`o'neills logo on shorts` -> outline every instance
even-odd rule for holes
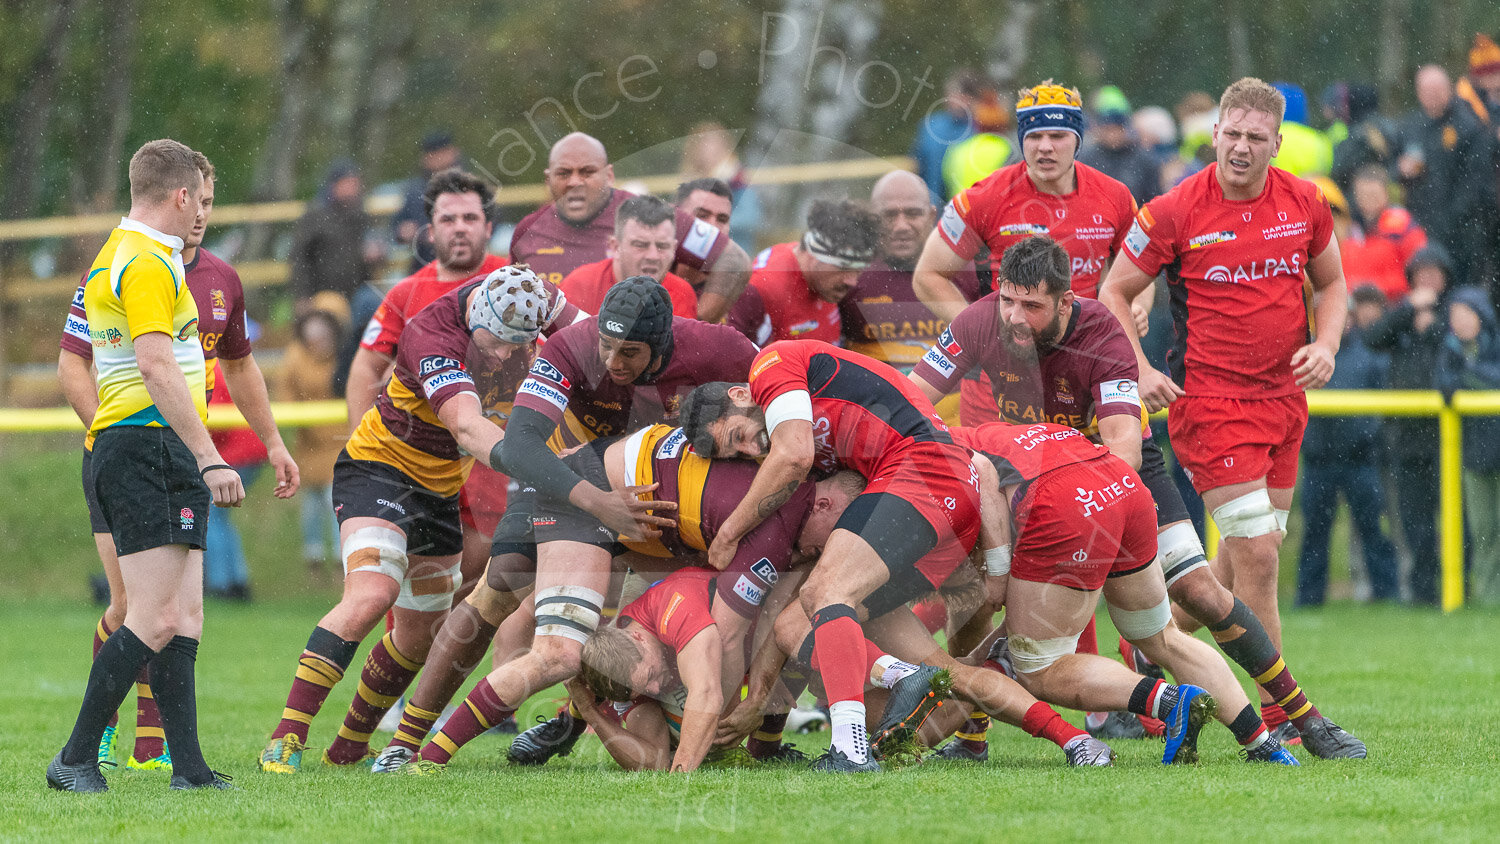
[[[182,508],[179,513],[180,523],[182,530],[191,530],[194,528],[195,520],[194,512],[189,508]]]

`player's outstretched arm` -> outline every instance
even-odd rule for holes
[[[964,267],[967,262],[952,249],[935,228],[930,234],[923,248],[913,275],[913,291],[922,304],[940,318],[951,323],[964,308],[969,304],[952,280]]]
[[[1183,390],[1166,376],[1154,368],[1144,353],[1131,304],[1154,282],[1154,277],[1147,274],[1129,260],[1118,260],[1113,262],[1098,291],[1098,300],[1110,309],[1122,326],[1135,352],[1140,373],[1138,387],[1141,398],[1150,412],[1161,410],[1184,394]]]
[[[477,395],[465,392],[454,396],[443,403],[437,411],[438,418],[449,431],[462,449],[496,471],[504,471],[495,464],[493,454],[501,443],[505,435],[503,430],[483,414]]]
[[[1010,508],[1007,496],[1001,487],[998,471],[986,456],[975,452],[970,461],[978,474],[981,511],[979,546],[982,551],[986,576],[986,601],[997,608],[1004,604],[1015,533],[1010,522]]]
[[[263,374],[251,353],[241,358],[233,359],[219,358],[219,364],[228,386],[231,397],[253,431],[267,449],[268,461],[275,471],[277,483],[273,494],[278,498],[284,499],[292,497],[300,486],[299,470],[282,438],[271,411],[269,397]]]
[[[698,299],[697,318],[705,322],[718,323],[723,319],[743,292],[750,277],[751,259],[738,244],[730,240],[711,268],[706,272],[703,288]]]
[[[151,399],[162,417],[193,454],[203,478],[210,490],[213,503],[218,506],[239,506],[245,494],[239,473],[225,464],[199,416],[184,375],[175,358],[172,338],[163,332],[147,332],[134,338],[135,355],[142,380]]]
[[[1330,236],[1328,244],[1321,253],[1311,259],[1308,265],[1308,274],[1315,294],[1314,313],[1315,339],[1295,352],[1291,361],[1298,386],[1304,389],[1317,389],[1326,385],[1334,371],[1335,357],[1340,346],[1347,314],[1347,284],[1343,273],[1337,238]]]
[[[64,348],[59,354],[58,367],[59,382],[65,398],[78,416],[86,429],[90,427],[99,405],[97,388],[92,374],[90,361]]]
[[[721,685],[721,660],[722,644],[716,625],[711,625],[697,634],[677,655],[677,670],[687,692],[678,747],[671,766],[672,772],[690,772],[698,768],[713,742],[724,701]]]
[[[740,540],[790,499],[813,468],[813,444],[812,423],[802,419],[788,419],[781,422],[771,434],[771,448],[744,497],[724,522],[708,551],[708,564],[721,571],[728,567]]]

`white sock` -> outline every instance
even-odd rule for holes
[[[883,688],[890,689],[899,681],[919,670],[919,666],[902,661],[891,655],[886,654],[876,660],[871,670],[871,682]]]
[[[866,709],[863,702],[850,700],[831,703],[829,707],[832,731],[832,746],[845,754],[852,763],[861,764],[869,759],[869,745],[866,724]]]
[[[1252,751],[1272,740],[1272,737],[1269,729],[1262,732],[1256,737],[1247,744],[1243,746],[1246,751]]]

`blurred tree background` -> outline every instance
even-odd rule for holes
[[[1171,105],[1192,89],[1213,92],[1241,73],[1298,82],[1313,96],[1336,79],[1375,81],[1386,91],[1388,111],[1409,106],[1411,72],[1419,63],[1439,62],[1460,73],[1472,33],[1500,31],[1500,7],[1491,0],[1279,0],[1227,5],[1207,0],[1126,4],[1113,0],[883,0],[685,0],[564,0],[526,4],[488,0],[412,4],[389,0],[2,0],[0,20],[8,45],[0,56],[0,157],[6,174],[0,216],[18,218],[120,208],[125,204],[124,161],[139,142],[171,135],[207,152],[219,166],[219,203],[311,196],[329,160],[348,155],[363,164],[373,184],[413,172],[418,138],[434,127],[451,129],[476,168],[507,184],[537,181],[549,142],[574,127],[597,135],[618,159],[680,139],[695,123],[709,118],[746,133],[741,152],[751,164],[785,130],[879,154],[902,153],[923,115],[940,99],[942,78],[962,65],[988,69],[1005,86],[1050,76],[1088,90],[1105,83],[1119,84],[1136,104]]]

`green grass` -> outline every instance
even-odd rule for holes
[[[1004,726],[993,729],[990,763],[944,768],[934,764],[876,775],[833,777],[786,769],[707,771],[688,776],[621,773],[590,735],[571,756],[534,771],[503,765],[504,739],[481,737],[463,750],[444,777],[428,780],[325,769],[315,760],[332,737],[354,689],[351,680],[339,685],[314,726],[306,773],[289,778],[259,774],[253,762],[279,715],[297,654],[313,624],[336,598],[333,585],[310,583],[302,573],[294,504],[269,500],[263,481],[242,514],[258,602],[248,605],[210,603],[199,671],[200,726],[207,758],[243,788],[234,794],[169,793],[163,776],[117,771],[109,795],[63,795],[44,788],[43,767],[68,736],[87,676],[90,633],[99,611],[85,603],[85,577],[95,566],[77,486],[77,458],[69,442],[2,441],[6,503],[0,507],[0,530],[9,551],[0,567],[0,639],[7,679],[0,692],[0,839],[430,840],[498,837],[508,840],[805,840],[819,835],[842,840],[991,841],[1009,839],[1225,840],[1392,839],[1493,840],[1500,831],[1500,670],[1494,635],[1500,615],[1473,610],[1452,614],[1335,602],[1322,611],[1286,613],[1287,658],[1319,707],[1369,743],[1370,760],[1322,764],[1298,751],[1306,766],[1295,770],[1245,765],[1226,730],[1212,725],[1202,736],[1203,764],[1189,768],[1161,767],[1159,742],[1116,742],[1117,767],[1104,770],[1068,770],[1058,748]],[[522,709],[523,725],[554,705],[545,694]],[[810,754],[826,747],[826,733],[797,738]],[[1100,641],[1113,642],[1107,618],[1100,618]]]

